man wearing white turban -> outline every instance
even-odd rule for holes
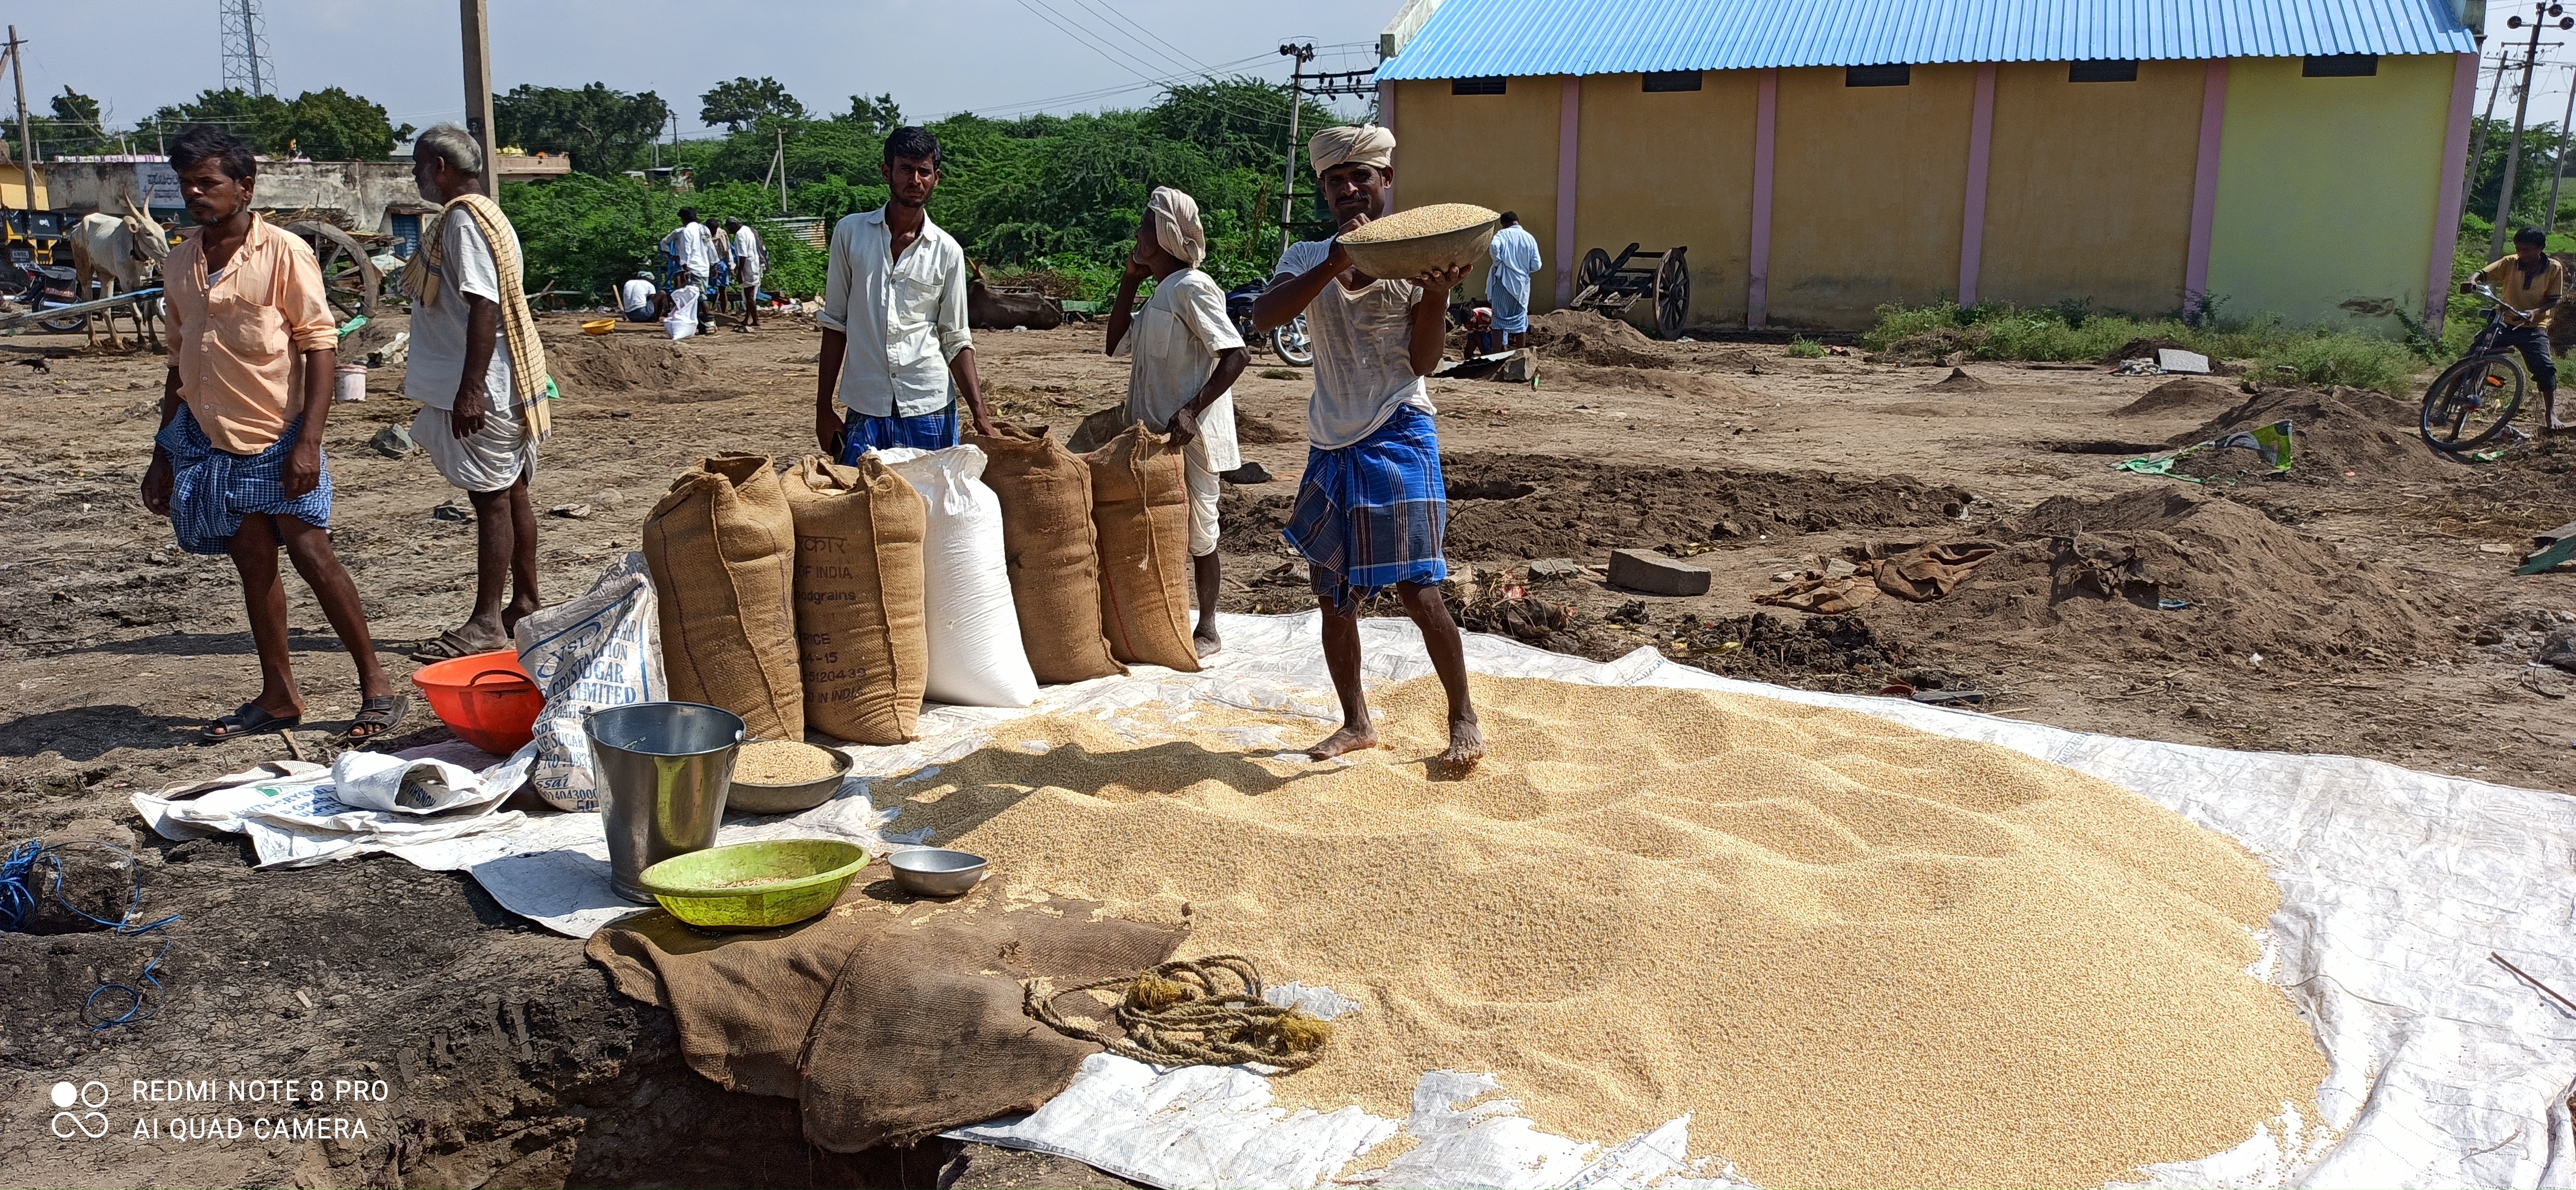
[[[1205,235],[1195,200],[1179,190],[1157,187],[1147,203],[1106,329],[1108,354],[1132,357],[1126,419],[1168,435],[1182,451],[1189,502],[1189,543],[1199,615],[1192,639],[1200,658],[1212,656],[1222,647],[1215,619],[1222,570],[1218,555],[1220,474],[1241,466],[1230,389],[1248,362],[1248,351],[1227,312],[1224,290],[1197,266],[1205,256]],[[1157,286],[1141,310],[1135,310],[1135,294],[1148,276]]]
[[[1267,330],[1304,313],[1316,353],[1308,416],[1309,458],[1283,536],[1306,558],[1321,611],[1323,646],[1343,711],[1343,727],[1308,751],[1320,759],[1379,744],[1362,688],[1358,609],[1364,598],[1390,587],[1418,629],[1448,698],[1450,746],[1438,760],[1454,772],[1473,765],[1485,754],[1485,744],[1469,696],[1461,635],[1440,597],[1446,508],[1431,401],[1424,380],[1441,363],[1446,343],[1446,297],[1469,271],[1466,265],[1412,279],[1374,278],[1358,271],[1337,238],[1293,244],[1282,255],[1252,315],[1256,329]],[[1391,213],[1395,138],[1387,128],[1364,125],[1326,130],[1311,140],[1308,153],[1323,196],[1344,234]]]

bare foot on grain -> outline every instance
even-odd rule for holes
[[[1214,656],[1222,651],[1223,645],[1218,632],[1212,625],[1202,625],[1194,632],[1192,641],[1197,657],[1203,660]]]
[[[1478,722],[1472,719],[1452,721],[1451,727],[1450,748],[1434,760],[1434,764],[1445,768],[1451,776],[1460,776],[1473,769],[1486,754],[1486,747]]]
[[[1370,749],[1379,746],[1379,740],[1373,728],[1354,728],[1346,726],[1307,750],[1306,754],[1314,760],[1328,760],[1348,752]]]

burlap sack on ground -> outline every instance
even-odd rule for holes
[[[781,481],[764,455],[731,453],[712,456],[678,477],[644,523],[643,548],[657,593],[669,698],[721,707],[742,717],[749,732],[763,738],[802,739],[804,710],[795,644],[795,613],[793,604],[794,526]]]
[[[1096,905],[1054,900],[1006,912],[1007,900],[990,884],[955,903],[974,913],[943,913],[915,926],[923,904],[897,890],[879,863],[864,870],[829,914],[782,930],[721,936],[695,931],[656,909],[595,933],[584,952],[604,967],[621,994],[672,1011],[690,1067],[727,1089],[799,1098],[806,1137],[823,1148],[847,1152],[885,1143],[906,1143],[963,1125],[1038,1107],[1068,1086],[1082,1061],[1101,1047],[1061,1035],[1025,1015],[1020,980],[1046,977],[1063,986],[1129,974],[1168,960],[1185,935],[1178,930],[1094,917]],[[1087,1012],[1069,998],[1058,1005],[1065,1012]]]
[[[1111,654],[1097,611],[1101,605],[1089,464],[1042,433],[1033,435],[1017,425],[1001,424],[997,436],[966,434],[963,440],[984,450],[988,459],[982,478],[1000,502],[1009,577],[1024,648],[1036,680],[1045,684],[1069,683],[1128,672]]]
[[[926,502],[907,482],[871,454],[850,467],[817,456],[807,458],[786,475],[784,485],[796,537],[794,588],[797,642],[807,727],[842,739],[876,746],[914,740],[928,669],[923,560]]]
[[[1161,665],[1186,673],[1200,668],[1190,631],[1188,589],[1191,561],[1188,552],[1187,498],[1181,453],[1168,447],[1168,439],[1134,424],[1085,458],[1091,468],[1094,518],[1101,572],[1100,618],[1114,657],[1123,662]]]

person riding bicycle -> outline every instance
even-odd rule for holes
[[[2515,254],[2488,264],[2472,281],[2462,283],[2461,292],[2469,294],[2480,280],[2490,286],[2505,309],[2498,313],[2505,327],[2495,347],[2518,350],[2539,390],[2544,413],[2543,424],[2550,431],[2576,430],[2576,423],[2560,423],[2555,408],[2556,375],[2547,326],[2565,291],[2566,266],[2544,253],[2546,237],[2539,229],[2525,226],[2514,235]]]

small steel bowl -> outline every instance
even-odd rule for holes
[[[892,853],[887,859],[899,887],[917,895],[944,897],[960,895],[974,888],[987,874],[987,861],[982,857],[960,851],[930,848],[919,848]]]
[[[766,785],[737,780],[731,782],[726,807],[728,812],[768,815],[799,812],[820,805],[835,795],[854,766],[854,761],[850,754],[829,748],[838,761],[838,769],[832,775],[811,781],[785,785]]]

